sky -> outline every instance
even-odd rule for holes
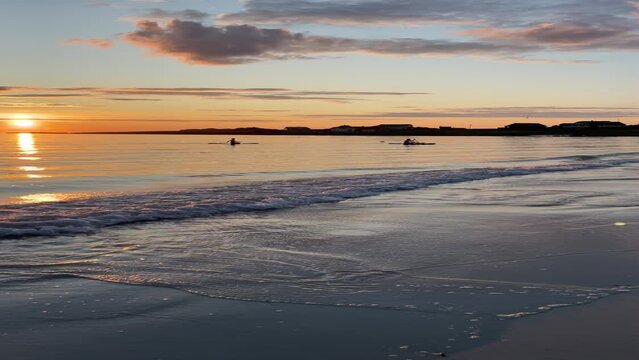
[[[0,69],[0,131],[14,131],[23,128],[40,131],[117,131],[252,127],[281,128],[292,125],[325,128],[341,125],[376,125],[382,123],[409,123],[416,126],[492,128],[515,122],[537,122],[550,125],[583,120],[619,120],[632,125],[639,121],[639,0],[153,0],[0,0]]]

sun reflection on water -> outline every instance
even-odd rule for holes
[[[46,175],[32,174],[27,174],[26,177],[33,179],[37,179],[48,178],[52,177],[50,175]]]
[[[20,155],[17,159],[24,161],[35,161],[40,160],[40,157],[32,156],[38,154],[38,149],[36,146],[34,138],[31,133],[18,133],[17,136],[17,143]],[[21,166],[17,168],[21,171],[27,172],[26,177],[31,179],[35,179],[48,178],[52,176],[47,175],[33,174],[33,172],[38,172],[45,171],[47,168],[36,166]]]
[[[35,194],[31,194],[19,196],[15,198],[15,203],[30,204],[50,202],[61,202],[75,200],[79,200],[91,198],[99,196],[99,193],[37,193]]]
[[[20,169],[20,170],[28,172],[38,171],[42,171],[46,169],[43,168],[34,166],[22,166],[18,168]]]
[[[62,194],[48,193],[42,194],[33,194],[21,196],[19,198],[21,203],[32,203],[53,202],[58,202],[63,200]]]
[[[18,138],[18,146],[22,155],[31,155],[39,153],[36,147],[34,139],[32,134],[28,133],[21,133],[17,134]]]

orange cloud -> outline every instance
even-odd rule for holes
[[[544,22],[525,27],[510,28],[490,27],[484,27],[462,32],[463,35],[468,35],[491,40],[514,41],[524,42],[529,44],[544,45],[586,47],[596,47],[600,44],[605,47],[612,47],[617,42],[628,40],[628,37],[639,38],[638,34],[634,33],[629,29],[623,26],[609,25],[604,26],[591,24],[570,22],[560,23]]]
[[[113,47],[114,45],[113,41],[108,39],[101,39],[97,38],[89,39],[71,38],[73,39],[67,39],[63,41],[64,44],[68,44],[85,45],[93,46],[102,49],[108,49]]]

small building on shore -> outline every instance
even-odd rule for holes
[[[355,132],[356,128],[348,125],[342,125],[340,126],[331,128],[330,131],[331,133],[336,134],[352,134]]]
[[[376,126],[377,130],[382,131],[404,131],[411,130],[415,127],[411,124],[381,124]]]
[[[603,128],[612,129],[625,128],[627,125],[621,122],[615,121],[597,121],[591,120],[593,121],[580,121],[573,123],[563,123],[558,126],[565,129],[579,130],[580,129],[605,129]]]
[[[300,135],[312,134],[313,132],[312,128],[306,127],[285,127],[285,131],[287,134]]]

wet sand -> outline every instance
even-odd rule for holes
[[[0,344],[4,359],[176,359],[212,358],[223,359],[417,359],[440,358],[438,354],[442,349],[428,348],[426,339],[450,320],[450,314],[426,314],[411,312],[287,304],[257,303],[207,298],[171,289],[113,284],[88,280],[70,278],[4,286],[0,306],[3,321],[0,327]],[[485,338],[465,345],[477,348],[446,356],[456,359],[635,359],[639,335],[639,293],[630,293],[606,298],[584,306],[558,309],[536,316],[507,321],[509,329],[505,333],[495,332]]]
[[[628,359],[637,359],[639,352],[639,293],[635,292],[606,298],[584,306],[557,309],[547,313],[512,321],[511,327],[497,340],[481,347],[450,357],[459,360],[508,359],[530,360],[545,359],[549,360]]]
[[[413,344],[421,344],[451,319],[445,314],[424,314],[407,311],[395,311],[288,304],[279,304],[212,299],[166,288],[123,285],[71,278],[4,286],[0,300],[0,345],[3,360],[31,359],[259,359],[398,359],[436,357],[428,354],[435,350]]]

